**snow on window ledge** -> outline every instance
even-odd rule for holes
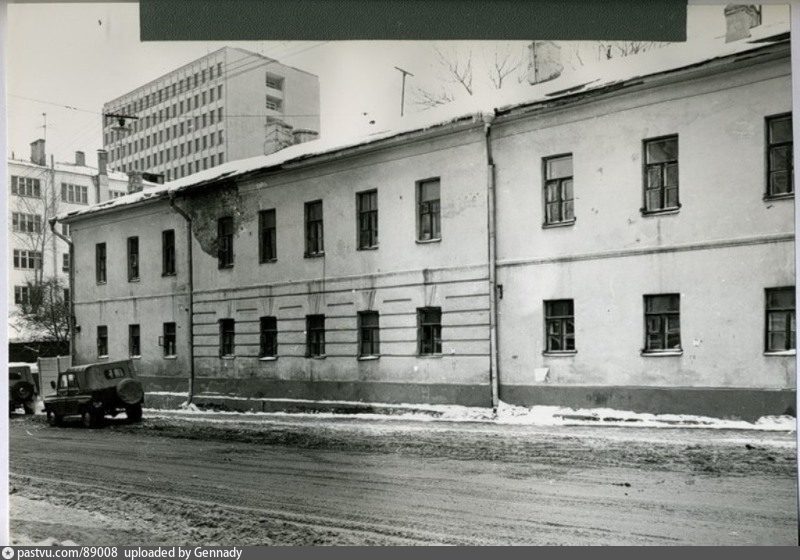
[[[765,357],[766,356],[796,356],[796,352],[795,348],[790,350],[776,351],[768,351],[764,352]]]
[[[682,356],[683,354],[683,350],[655,351],[648,351],[644,350],[641,352],[641,356],[646,357],[669,357]]]

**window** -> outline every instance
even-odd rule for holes
[[[39,198],[41,197],[41,191],[40,180],[36,178],[16,176],[11,175],[11,190],[12,194],[19,196]]]
[[[273,89],[278,90],[283,90],[283,78],[270,74],[266,74],[266,86]]]
[[[15,304],[26,304],[30,303],[30,290],[29,286],[15,286],[14,290],[15,298]]]
[[[220,357],[230,357],[234,356],[235,350],[235,321],[232,319],[222,319],[219,321],[220,329]]]
[[[568,155],[551,157],[543,160],[545,180],[545,225],[569,224],[574,222],[573,166],[572,154]]]
[[[162,231],[162,275],[166,276],[175,274],[175,233],[173,229]]]
[[[106,357],[108,354],[108,331],[107,326],[97,326],[97,353],[98,357]]]
[[[441,335],[441,308],[435,307],[436,308],[418,308],[417,312],[418,320],[418,353],[421,355],[432,355],[441,354],[442,350]]]
[[[63,301],[65,306],[69,308],[70,300],[70,291],[68,288],[63,290]]]
[[[42,220],[40,215],[14,212],[12,214],[12,228],[14,232],[31,233],[41,233],[41,224]]]
[[[134,281],[139,280],[139,237],[129,237],[127,240],[127,251],[128,273],[128,281]]]
[[[13,262],[14,268],[23,269],[40,269],[42,265],[42,256],[40,251],[19,250],[15,249],[13,252]]]
[[[358,249],[364,249],[374,248],[378,246],[378,219],[377,190],[357,193],[358,229]]]
[[[281,111],[282,107],[282,102],[281,100],[268,95],[266,98],[266,108],[270,110]]]
[[[305,220],[306,244],[305,257],[324,255],[323,224],[323,215],[322,200],[310,202],[305,203]]]
[[[69,272],[70,270],[70,253],[62,253],[62,271],[65,272]]]
[[[792,119],[791,115],[767,117],[767,197],[776,197],[789,196],[793,194],[793,152]]]
[[[544,302],[545,314],[546,352],[575,352],[574,309],[573,300],[569,299],[562,300],[550,300]]]
[[[275,261],[277,257],[276,246],[276,218],[274,209],[259,211],[259,262],[263,263]]]
[[[277,321],[276,317],[270,316],[260,317],[260,345],[259,358],[276,357],[277,355]]]
[[[137,324],[129,325],[129,356],[140,356],[140,326]]]
[[[644,141],[645,161],[644,176],[644,213],[654,213],[669,210],[675,210],[680,207],[678,195],[679,176],[678,171],[678,136],[672,136]]]
[[[96,283],[105,283],[107,279],[106,268],[106,243],[96,244]]]
[[[794,350],[796,346],[795,305],[795,287],[790,287],[766,289],[766,352],[776,352]]]
[[[422,181],[417,184],[418,224],[418,240],[423,241],[437,240],[441,239],[440,218],[440,179],[431,179],[433,180]]]
[[[306,315],[306,322],[307,357],[321,357],[325,355],[325,315]]]
[[[665,295],[644,295],[645,311],[645,344],[644,353],[672,352],[681,350],[680,333],[680,309],[679,304],[680,296],[676,294],[669,294]]]
[[[227,268],[232,267],[234,262],[233,243],[233,217],[225,217],[218,220],[218,264],[219,268]]]
[[[176,323],[172,322],[163,323],[163,331],[162,344],[165,357],[172,357],[176,356]]]
[[[359,357],[371,357],[380,355],[379,344],[379,313],[376,311],[363,311],[358,313]]]
[[[61,182],[61,200],[65,202],[76,204],[88,204],[88,188],[85,186],[71,184]]]

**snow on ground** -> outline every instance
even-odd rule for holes
[[[536,406],[529,408],[501,402],[496,412],[488,408],[453,405],[429,405],[366,403],[342,401],[314,401],[298,399],[267,399],[270,401],[325,405],[347,405],[355,407],[372,407],[388,411],[386,413],[298,412],[249,412],[205,410],[194,404],[183,403],[177,410],[148,409],[148,417],[177,415],[189,417],[196,415],[217,417],[217,421],[232,421],[244,417],[312,417],[321,419],[352,418],[386,420],[433,422],[479,422],[510,425],[554,426],[571,426],[590,425],[643,427],[724,429],[795,432],[797,423],[796,418],[789,416],[765,416],[754,422],[680,414],[653,414],[602,408],[586,409],[575,409],[553,406]],[[242,397],[223,397],[232,400],[250,400]]]

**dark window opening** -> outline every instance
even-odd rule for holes
[[[654,352],[675,351],[681,349],[680,330],[680,296],[676,294],[668,294],[664,295],[653,295],[645,296],[645,352]]]
[[[259,263],[265,263],[277,260],[276,239],[276,215],[274,209],[259,211]]]
[[[795,301],[795,287],[786,287],[782,288],[766,289],[766,352],[772,352],[794,350],[796,346]]]
[[[175,265],[175,234],[174,230],[166,230],[162,232],[162,275],[174,275],[176,270]]]
[[[128,280],[133,281],[139,279],[139,237],[129,237],[127,240],[128,262]]]
[[[417,183],[417,190],[418,214],[418,240],[422,241],[435,240],[441,239],[440,198],[440,179],[433,179]]]
[[[363,249],[374,248],[378,246],[378,221],[377,190],[373,190],[367,192],[357,193],[357,200],[358,222],[358,245],[359,249]]]
[[[571,352],[575,350],[574,305],[573,300],[569,299],[555,300],[545,301],[545,316],[546,352]]]
[[[378,356],[380,354],[379,341],[379,313],[376,311],[363,311],[358,313],[359,354],[360,357]]]
[[[162,344],[165,357],[171,357],[176,355],[176,323],[173,322],[163,323],[163,339]]]
[[[573,166],[572,155],[555,157],[544,159],[545,187],[545,225],[574,222]]]
[[[100,243],[96,245],[96,279],[97,283],[105,283],[107,279],[106,258],[106,243]]]
[[[316,256],[324,254],[323,223],[323,215],[322,200],[308,202],[305,205],[306,252],[304,256]]]
[[[678,148],[678,135],[668,137],[644,141],[645,161],[645,172],[644,212],[649,213],[676,209],[680,208],[679,197]]]
[[[232,319],[222,319],[219,321],[220,327],[220,357],[230,357],[235,355],[235,321]]]
[[[418,320],[418,353],[421,355],[432,355],[441,354],[442,350],[441,331],[441,308],[436,307],[434,308],[420,308],[417,310]]]
[[[791,114],[767,118],[767,197],[779,197],[793,194],[793,148],[792,119]]]
[[[233,241],[233,236],[234,230],[232,217],[226,217],[218,219],[218,264],[219,268],[227,268],[232,267],[234,262]]]
[[[306,325],[307,357],[321,357],[325,355],[325,315],[308,315],[306,318]]]
[[[108,331],[107,326],[97,326],[97,353],[98,357],[104,357],[108,355]]]
[[[140,326],[137,324],[129,325],[129,356],[140,356],[141,352],[140,343]]]
[[[277,357],[277,321],[276,317],[270,316],[260,317],[260,346],[259,357]]]

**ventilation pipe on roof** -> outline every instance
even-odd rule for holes
[[[724,12],[726,23],[726,35],[725,42],[727,43],[747,38],[751,36],[750,29],[761,24],[761,7],[754,5],[744,5],[730,4],[725,7]]]
[[[32,163],[41,166],[46,166],[45,139],[38,139],[30,143],[31,150],[31,154],[30,158]]]

